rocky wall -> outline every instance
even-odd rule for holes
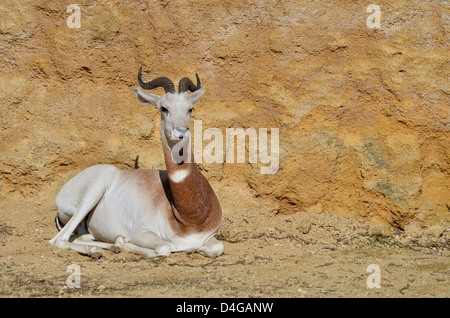
[[[200,75],[207,94],[195,105],[194,119],[201,119],[203,131],[214,126],[225,134],[227,128],[279,128],[279,170],[273,174],[260,174],[261,163],[202,163],[201,167],[217,192],[225,213],[238,213],[245,209],[266,209],[274,213],[321,212],[360,216],[374,222],[402,228],[414,219],[423,226],[450,221],[449,134],[449,7],[442,1],[374,0],[380,7],[380,27],[370,28],[367,22],[369,1],[210,1],[206,0],[152,1],[27,1],[2,0],[0,6],[0,200],[28,200],[35,203],[53,201],[60,187],[83,168],[99,163],[111,163],[123,168],[133,168],[135,156],[140,155],[140,168],[164,168],[159,129],[159,115],[155,108],[140,104],[132,93],[139,67],[143,66],[145,80],[166,75],[176,82],[184,76]],[[74,2],[80,7],[80,28],[69,28],[67,7]]]

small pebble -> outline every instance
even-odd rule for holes
[[[311,222],[306,220],[302,220],[298,226],[297,224],[297,230],[302,233],[305,234],[309,233],[309,232],[311,228]]]
[[[106,289],[107,288],[103,285],[99,285],[101,286],[98,286],[97,290],[100,291],[102,291]]]

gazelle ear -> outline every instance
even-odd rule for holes
[[[157,95],[151,93],[145,92],[138,88],[133,88],[133,92],[139,101],[146,105],[150,104],[156,106],[158,102],[161,97]]]
[[[201,88],[197,90],[189,95],[190,98],[192,103],[194,103],[200,99],[204,94],[205,92],[203,87],[201,87]]]

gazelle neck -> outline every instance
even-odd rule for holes
[[[217,198],[207,179],[202,175],[197,165],[194,161],[193,152],[191,148],[191,134],[176,144],[171,144],[167,139],[163,131],[161,133],[166,167],[171,192],[173,199],[172,203],[174,216],[179,223],[181,227],[193,229],[197,231],[214,227],[219,226],[221,218],[221,209]],[[179,161],[180,157],[179,152],[183,148],[183,162]]]
[[[183,175],[187,178],[187,175],[191,173],[193,169],[198,169],[197,165],[195,164],[191,147],[191,140],[190,135],[177,143],[173,143],[168,141],[163,131],[161,133],[162,139],[162,143],[164,154],[166,168],[169,178],[173,182],[179,183],[184,180]]]

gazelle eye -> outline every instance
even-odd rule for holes
[[[162,106],[161,105],[160,109],[163,113],[167,114],[170,112],[167,110],[168,109],[164,107]]]
[[[188,113],[191,114],[193,110],[193,108],[192,108],[188,110]]]

